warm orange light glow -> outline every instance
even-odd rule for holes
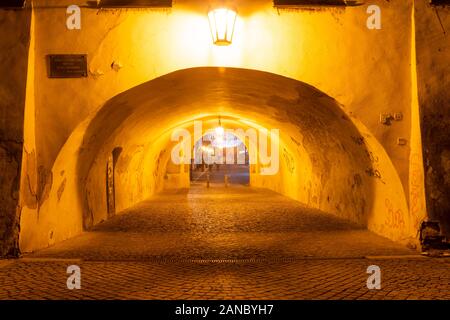
[[[215,132],[217,136],[218,137],[223,139],[224,133],[225,132],[223,127],[221,126],[215,128]]]
[[[208,14],[209,21],[214,44],[221,46],[231,45],[234,32],[234,28],[237,14],[234,10],[223,8],[211,10]]]
[[[214,154],[214,149],[208,146],[203,145],[201,148],[203,152],[204,152],[210,155]]]

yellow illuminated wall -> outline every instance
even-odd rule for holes
[[[30,74],[27,108],[35,108],[35,119],[27,116],[26,127],[35,129],[35,149],[29,151],[36,163],[34,171],[24,166],[24,175],[38,180],[37,205],[26,204],[22,210],[21,248],[27,252],[70,237],[106,217],[104,183],[105,159],[116,146],[125,148],[119,159],[118,208],[124,209],[163,189],[168,148],[168,129],[197,118],[223,113],[235,118],[248,120],[268,128],[280,127],[282,137],[281,170],[278,176],[269,178],[252,175],[252,185],[269,188],[316,207],[352,220],[394,240],[414,241],[416,230],[411,229],[408,214],[408,202],[411,125],[411,67],[412,1],[372,1],[382,8],[382,30],[367,30],[367,6],[305,10],[273,8],[271,0],[234,1],[239,12],[232,46],[219,47],[212,44],[207,15],[209,1],[176,0],[172,9],[106,10],[82,9],[82,30],[67,30],[65,26],[65,6],[78,2],[42,0],[34,3],[33,58],[34,74]],[[198,78],[198,83],[214,83],[209,87],[193,88],[190,77],[196,78],[196,71],[162,79],[153,84],[142,84],[175,71],[208,66],[241,68],[268,72],[274,76],[242,75],[253,81],[254,89],[266,90],[262,97],[251,96],[244,102],[235,91],[233,97],[228,89],[232,83],[225,68],[214,79],[214,71]],[[80,79],[48,79],[45,55],[56,53],[88,53],[89,77]],[[279,99],[276,82],[271,85],[268,79],[283,82],[281,75],[317,88],[309,92],[304,84],[290,82],[288,100]],[[403,113],[403,119],[386,126],[379,123],[380,113]],[[322,131],[303,124],[308,121],[329,126],[329,130]],[[306,106],[293,120],[290,114],[298,105]],[[327,99],[335,99],[328,109],[319,109]],[[403,147],[397,144],[398,137],[406,139],[409,143]],[[322,178],[320,170],[330,170]],[[120,68],[111,68],[114,61]],[[324,155],[327,146],[331,153]],[[336,188],[340,183],[347,188]],[[294,172],[290,163],[296,163]],[[372,175],[375,170],[382,176]],[[332,113],[320,115],[325,110]]]

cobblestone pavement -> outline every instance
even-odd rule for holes
[[[228,259],[329,257],[327,258],[360,257],[368,255],[400,255],[416,253],[348,222],[317,210],[305,207],[297,202],[270,191],[242,186],[227,188],[213,186],[209,190],[200,184],[187,192],[160,195],[133,208],[97,226],[94,231],[56,245],[33,255],[35,257],[82,258],[86,260],[106,260],[167,259]]]
[[[93,231],[14,261],[0,261],[0,299],[450,299],[450,259],[417,257],[417,252],[412,251],[340,219],[306,207],[272,192],[244,187],[221,188],[213,185],[210,190],[200,186],[194,187],[189,191],[160,195],[135,207],[96,227]],[[366,286],[368,275],[366,271],[369,265],[379,265],[382,273],[382,290],[368,290]],[[68,290],[66,268],[73,264],[80,266],[82,277],[82,290]]]
[[[110,261],[98,262],[56,261],[28,261],[16,262],[0,269],[0,299],[450,299],[450,261],[424,258],[422,259],[385,259],[381,260],[361,259],[309,259],[294,261],[277,261],[237,262],[233,261],[187,262],[118,262]],[[66,286],[67,277],[66,269],[69,264],[78,264],[81,269],[81,290],[68,290]],[[366,268],[373,263],[381,268],[381,290],[368,290],[366,286],[367,277]]]

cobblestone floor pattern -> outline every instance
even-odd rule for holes
[[[213,185],[210,190],[199,184],[187,192],[167,193],[146,201],[99,225],[92,231],[14,261],[0,261],[0,299],[450,299],[450,259],[419,257],[417,253],[343,220],[307,207],[273,192],[241,186],[227,189]],[[82,274],[82,290],[68,290],[66,268],[72,264],[80,265]],[[380,266],[382,273],[382,290],[367,290],[367,267],[374,264]]]

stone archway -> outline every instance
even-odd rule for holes
[[[170,132],[180,126],[189,126],[192,121],[222,115],[234,120],[236,125],[258,128],[278,128],[280,132],[280,172],[273,176],[251,176],[251,185],[273,190],[310,206],[349,220],[394,240],[399,240],[416,236],[409,219],[405,196],[399,177],[384,149],[364,126],[344,112],[338,102],[310,85],[271,73],[244,69],[204,67],[177,71],[140,85],[116,96],[103,105],[74,131],[60,152],[53,168],[53,172],[64,172],[64,176],[55,175],[54,186],[58,186],[60,178],[67,180],[64,194],[57,197],[54,189],[40,210],[41,222],[22,225],[21,248],[25,251],[47,246],[49,231],[57,242],[71,237],[107,218],[104,165],[116,145],[122,146],[116,188],[122,190],[115,199],[117,210],[125,209],[154,194],[162,188],[166,163],[170,153]]]

